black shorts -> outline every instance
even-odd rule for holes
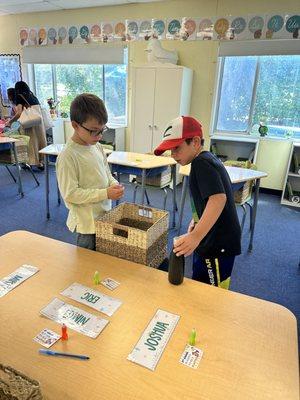
[[[235,256],[227,257],[229,256],[224,256],[216,258],[206,258],[199,256],[195,251],[193,257],[193,272],[192,279],[205,283],[220,287],[225,289],[229,289],[231,275],[234,263]]]

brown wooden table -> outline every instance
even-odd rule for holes
[[[37,266],[41,271],[0,299],[1,328],[0,335],[1,363],[11,366],[40,381],[45,399],[70,400],[104,399],[108,400],[133,399],[146,400],[160,399],[177,400],[228,400],[299,400],[297,335],[296,320],[290,311],[279,305],[187,279],[179,286],[169,285],[166,273],[161,271],[23,231],[16,231],[0,237],[0,251],[1,257],[0,280],[24,263]],[[89,355],[89,361],[38,355],[39,346],[32,338],[45,327],[60,333],[60,327],[57,323],[40,316],[39,312],[55,296],[94,314],[109,319],[110,323],[95,340],[69,329],[69,341],[57,343],[50,349]],[[156,368],[153,372],[126,359],[158,308],[180,315],[180,320]],[[123,304],[112,317],[107,317],[90,308],[63,297],[58,293],[74,282],[94,287],[92,280],[95,270],[99,270],[101,278],[112,277],[122,284],[112,292],[101,285],[96,288],[102,292],[122,300]],[[194,370],[178,363],[192,328],[197,330],[196,346],[203,350],[204,354],[198,369]]]

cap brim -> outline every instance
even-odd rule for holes
[[[179,139],[165,140],[154,150],[154,154],[158,156],[164,153],[165,151],[170,150],[178,146],[184,142],[186,140],[182,138]]]

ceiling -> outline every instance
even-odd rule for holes
[[[73,9],[93,7],[118,5],[134,3],[142,3],[160,1],[162,0],[0,0],[0,15],[16,14],[36,12],[58,11],[59,10]]]

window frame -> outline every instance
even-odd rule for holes
[[[219,56],[218,58],[216,74],[216,81],[214,94],[213,101],[213,109],[211,121],[211,125],[210,136],[218,135],[226,137],[226,136],[241,137],[247,137],[251,136],[252,123],[253,119],[257,90],[258,82],[260,71],[261,65],[261,61],[260,57],[264,55],[258,54],[256,62],[256,68],[253,87],[252,92],[252,96],[249,111],[249,116],[247,129],[245,131],[223,130],[218,130],[217,127],[219,113],[220,99],[223,80],[224,72],[224,66],[226,57],[240,57],[239,55],[235,55]],[[288,140],[288,138],[284,138],[279,136],[268,136],[268,138],[284,140]],[[246,54],[241,57],[247,57]]]

